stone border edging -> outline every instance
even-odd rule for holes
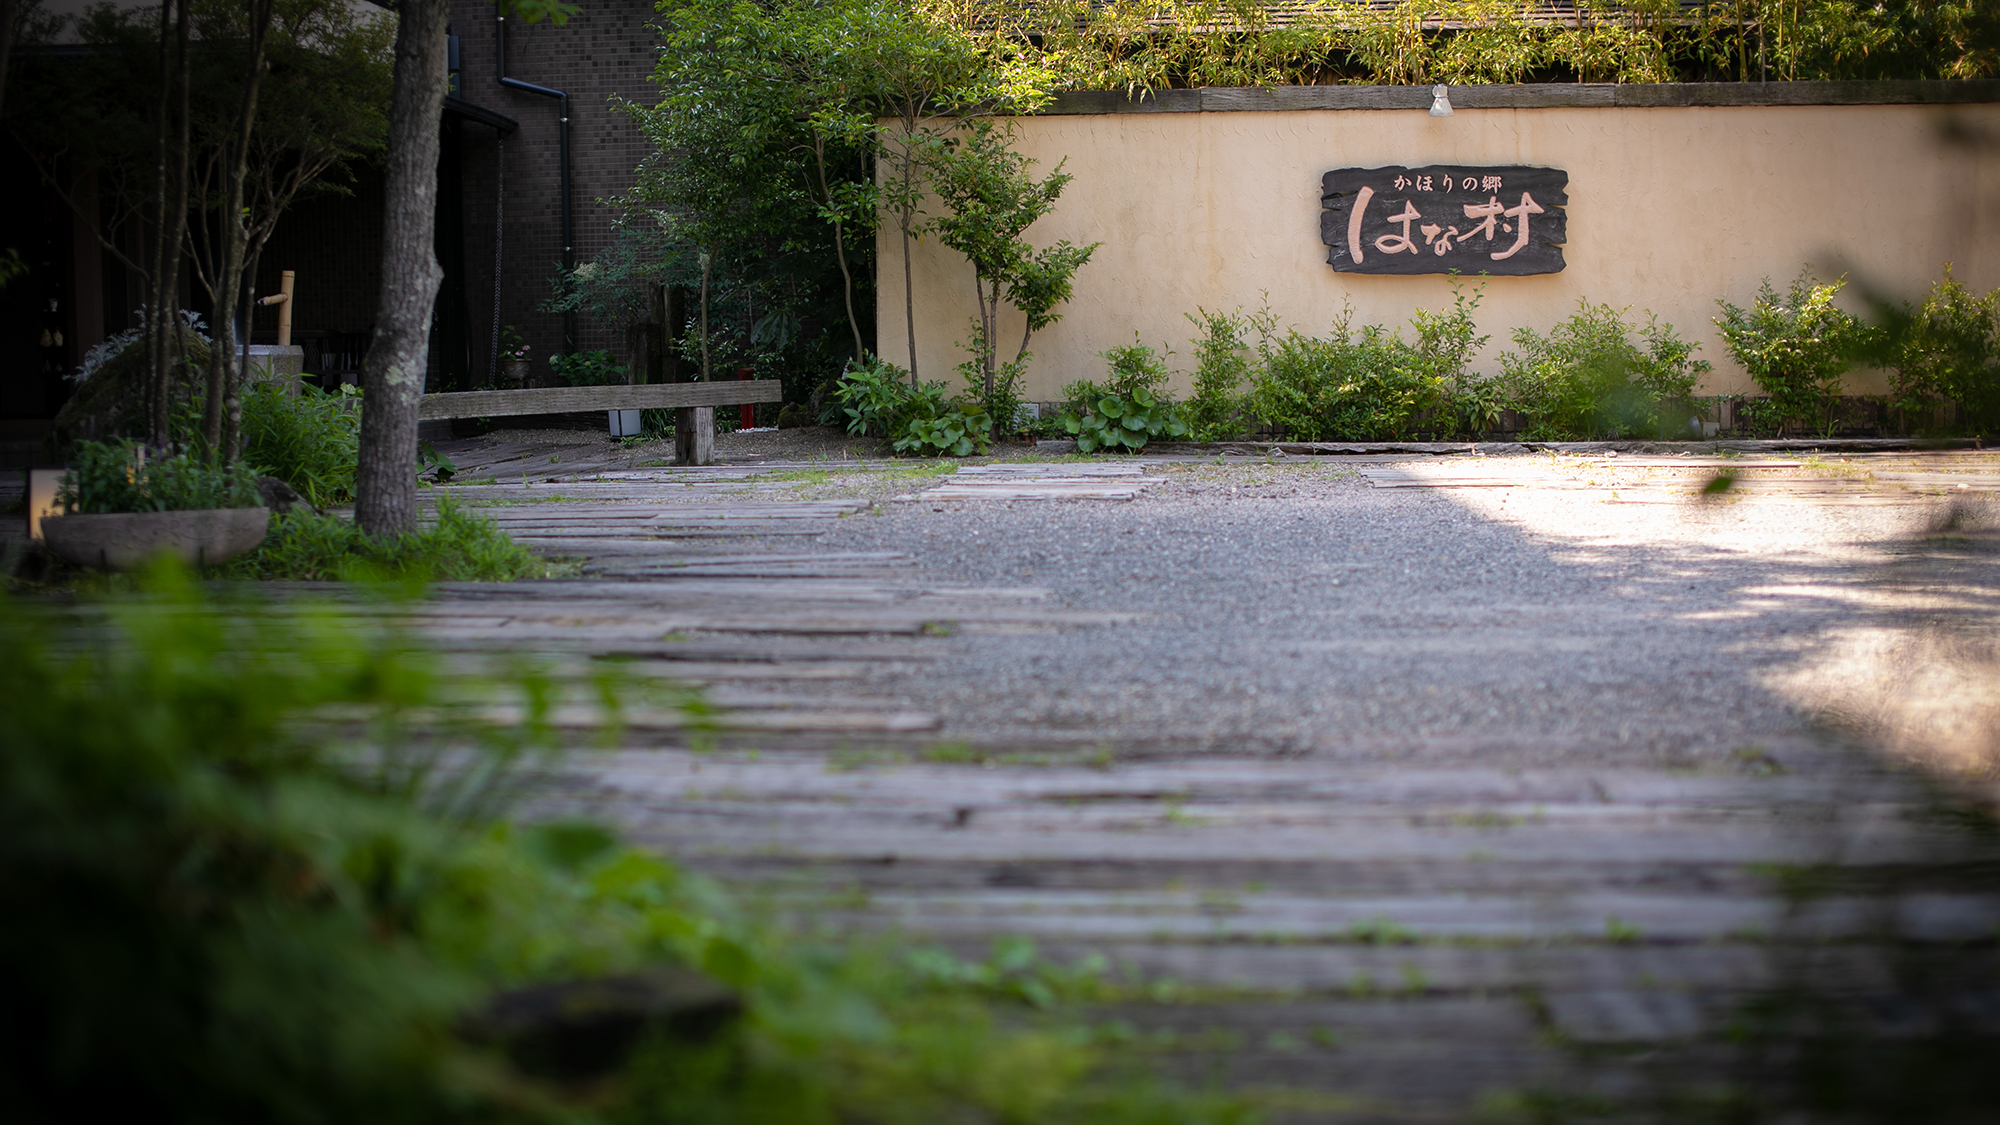
[[[1897,452],[1904,451],[1975,450],[1983,448],[1978,439],[1856,438],[1804,439],[1756,439],[1678,442],[1632,440],[1593,442],[1150,442],[1143,452],[1167,454],[1214,454],[1336,456],[1410,454],[1440,456],[1481,454],[1496,455],[1548,452],[1569,453],[1618,453],[1715,455],[1720,453],[1833,452]]]
[[[1859,81],[1602,84],[1561,83],[1449,86],[1454,109],[1727,107],[1732,106],[1919,105],[1982,104],[2000,102],[2000,80],[1879,80]],[[1073,91],[1060,94],[1038,116],[1191,112],[1426,109],[1431,105],[1430,86],[1382,86],[1342,85],[1227,88],[1168,89],[1130,94],[1123,91]]]

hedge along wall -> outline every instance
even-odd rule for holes
[[[1336,273],[1320,234],[1322,174],[1338,168],[1522,165],[1554,167],[1568,172],[1566,269],[1557,274],[1490,278],[1478,320],[1492,338],[1475,369],[1490,374],[1516,326],[1545,330],[1584,299],[1658,313],[1716,365],[1703,393],[1754,391],[1711,325],[1719,296],[1746,306],[1766,275],[1782,288],[1807,263],[1829,277],[1841,272],[1914,298],[1952,261],[1959,279],[1984,291],[2000,283],[2000,152],[1945,141],[1951,122],[2000,134],[2000,81],[1613,86],[1535,85],[1452,88],[1453,116],[1431,117],[1428,86],[1169,90],[1135,101],[1120,94],[1066,94],[1048,114],[1015,119],[1016,145],[1046,172],[1063,159],[1074,178],[1055,210],[1027,233],[1036,244],[1101,242],[1059,324],[1033,338],[1025,397],[1055,400],[1066,382],[1103,373],[1099,351],[1134,340],[1176,349],[1177,388],[1186,391],[1193,329],[1184,312],[1257,308],[1265,297],[1281,323],[1320,335],[1348,303],[1357,323],[1406,324],[1412,308],[1449,303],[1447,278]],[[913,250],[918,357],[923,378],[950,378],[976,310],[971,267],[931,239]],[[907,365],[901,251],[894,225],[885,221],[879,241],[878,340],[883,357]],[[1850,394],[1886,390],[1882,372],[1850,375]],[[1022,324],[1017,313],[998,333],[1007,358],[1018,345]]]

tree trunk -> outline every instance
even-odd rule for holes
[[[229,158],[224,209],[221,224],[225,242],[216,285],[204,417],[204,436],[209,456],[219,463],[231,463],[237,456],[235,428],[229,424],[230,406],[238,394],[243,375],[238,369],[230,329],[243,276],[249,234],[243,212],[249,148],[256,117],[261,81],[266,65],[264,49],[273,6],[270,0],[251,0],[249,40],[250,59]],[[247,343],[248,322],[244,325]]]
[[[701,271],[699,334],[701,357],[700,379],[704,382],[709,382],[711,361],[709,327],[709,304],[712,258],[711,251],[703,249],[699,256]]]
[[[0,0],[0,107],[4,107],[4,95],[9,63],[19,27],[29,7],[29,0]],[[162,26],[163,40],[166,23],[163,10]]]
[[[835,241],[836,258],[843,281],[843,294],[846,312],[854,344],[854,359],[857,367],[864,362],[864,349],[854,308],[852,275],[844,252],[844,238],[843,225],[839,217],[838,206],[830,187],[825,154],[826,143],[824,136],[815,133],[813,147],[821,195],[829,208]]]
[[[919,386],[919,382],[913,307],[912,255],[911,250],[913,217],[908,201],[912,186],[914,154],[908,132],[906,131],[902,169],[904,204],[899,212],[905,295],[906,328],[908,336],[908,357],[913,390]]]
[[[149,444],[161,448],[168,442],[168,341],[173,330],[171,315],[166,312],[170,221],[168,217],[171,105],[177,67],[172,63],[170,35],[172,0],[163,0],[160,11],[159,78],[156,112],[156,174],[153,197],[155,244],[149,265],[145,346],[148,376],[146,383]],[[0,17],[0,25],[10,25],[14,16],[10,10]],[[7,28],[9,41],[0,45],[11,51],[11,28]],[[5,67],[5,51],[0,51],[0,69]],[[170,256],[177,261],[179,248],[175,245]],[[11,6],[15,0],[0,0]]]
[[[449,0],[404,0],[399,9],[386,176],[381,283],[374,337],[364,362],[361,442],[357,481],[356,521],[367,535],[382,536],[413,531],[416,521],[416,432],[434,303],[443,276],[434,249],[440,123],[446,84],[446,33],[450,12]]]

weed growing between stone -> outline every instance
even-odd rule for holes
[[[61,608],[0,600],[0,912],[0,1080],[22,1118],[315,1121],[706,1122],[1070,1122],[1102,1125],[1249,1121],[1237,1102],[1175,1092],[1116,1068],[1111,1040],[1061,1013],[1094,973],[1050,973],[1018,942],[977,965],[881,943],[862,947],[807,941],[749,918],[712,885],[587,823],[512,824],[504,818],[528,763],[544,763],[565,749],[550,718],[556,706],[595,699],[612,738],[624,686],[607,677],[576,685],[527,667],[452,677],[394,628],[326,613],[205,600],[181,572],[163,571],[144,580],[141,596]],[[614,991],[648,973],[702,981],[723,1016],[692,1024],[656,1014],[565,1054],[560,1020],[532,1034],[553,1035],[563,1066],[495,1014],[520,1009],[528,988],[594,980]]]

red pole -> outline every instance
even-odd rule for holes
[[[755,428],[756,423],[756,413],[754,404],[746,403],[740,406],[740,428],[745,429]],[[752,368],[739,368],[739,380],[751,380],[753,376]]]

